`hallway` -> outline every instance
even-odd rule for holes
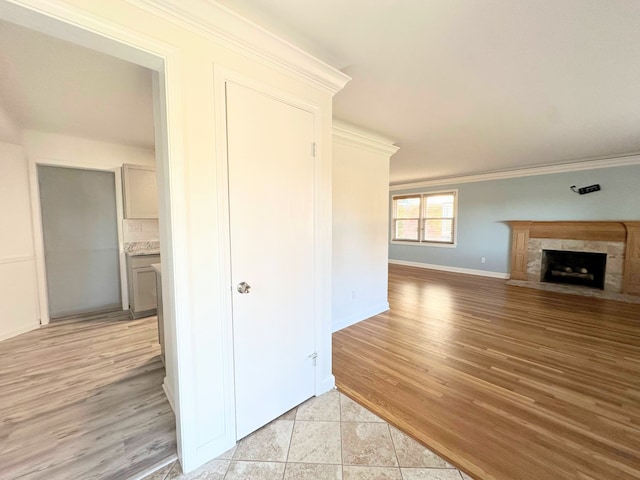
[[[98,315],[68,318],[0,343],[0,453],[1,477],[8,479],[50,480],[89,479],[127,479],[175,457],[176,447],[175,418],[162,389],[164,373],[157,336],[157,321],[155,316],[136,320],[125,320],[129,313],[117,311]]]

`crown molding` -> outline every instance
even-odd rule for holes
[[[332,128],[333,138],[334,142],[366,148],[377,153],[382,153],[391,156],[399,150],[399,146],[393,145],[394,141],[390,139],[351,124],[334,119]]]
[[[189,30],[209,37],[236,51],[293,74],[307,82],[333,95],[342,89],[351,78],[345,74],[238,14],[212,0],[126,0],[131,4]]]
[[[390,185],[390,191],[395,191],[427,187],[479,182],[540,175],[563,173],[577,171],[633,165],[640,164],[640,154],[632,154],[630,155],[617,157],[583,161],[561,164],[502,171],[480,174],[443,178],[431,180]]]

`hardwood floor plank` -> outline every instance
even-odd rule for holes
[[[27,333],[0,343],[0,479],[127,479],[166,459],[174,458],[176,449],[175,418],[162,389],[162,383],[165,373],[160,358],[156,317],[128,320],[128,312],[107,312],[102,314],[65,318],[38,330]]]
[[[640,479],[640,305],[554,293],[506,285],[505,281],[391,265],[389,281],[389,311],[333,334],[334,375],[339,389],[478,479]]]

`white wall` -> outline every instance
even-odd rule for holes
[[[336,331],[389,309],[387,298],[388,268],[388,208],[390,156],[398,150],[390,141],[352,126],[334,122],[333,135],[333,278],[332,329]]]
[[[126,243],[143,242],[159,242],[159,223],[157,219],[124,219],[123,222],[124,227],[123,231],[124,241]]]
[[[4,106],[0,103],[0,142],[6,142],[15,144],[19,144],[21,140],[21,132],[19,126],[6,110]]]
[[[225,151],[221,149],[220,126],[224,124],[224,95],[215,87],[220,67],[275,89],[318,109],[320,114],[317,165],[321,181],[317,191],[317,200],[322,209],[317,213],[318,241],[316,270],[320,279],[317,289],[318,336],[317,385],[331,383],[331,130],[332,96],[349,78],[224,10],[214,2],[187,0],[179,2],[120,0],[105,2],[29,0],[1,1],[0,15],[69,39],[81,40],[103,51],[159,69],[163,101],[166,105],[166,143],[161,150],[163,161],[162,190],[166,223],[162,221],[163,291],[169,303],[166,315],[176,325],[177,377],[176,407],[180,461],[187,472],[235,444],[235,414],[233,400],[232,325],[221,304],[231,293],[221,273],[229,251],[220,234],[229,228],[223,218],[224,197],[217,188],[224,184]],[[15,5],[25,6],[33,12],[15,11]],[[176,15],[186,15],[185,20],[177,20]],[[36,11],[46,15],[34,17]],[[77,30],[68,25],[81,26]]]
[[[79,167],[103,169],[120,167],[125,163],[141,165],[155,166],[155,154],[153,149],[142,148],[94,140],[76,136],[30,130],[24,130],[23,135],[23,144],[29,160],[51,165],[70,165]]]
[[[38,327],[39,323],[36,296],[36,274],[32,234],[28,176],[27,165],[22,147],[17,145],[0,143],[0,233],[0,305],[0,341]]]

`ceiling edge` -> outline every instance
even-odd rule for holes
[[[539,175],[552,174],[595,169],[624,166],[640,164],[640,153],[602,159],[589,160],[555,165],[550,165],[478,174],[462,176],[442,178],[438,179],[414,182],[402,183],[390,185],[390,191],[396,191],[417,188],[479,182]]]

